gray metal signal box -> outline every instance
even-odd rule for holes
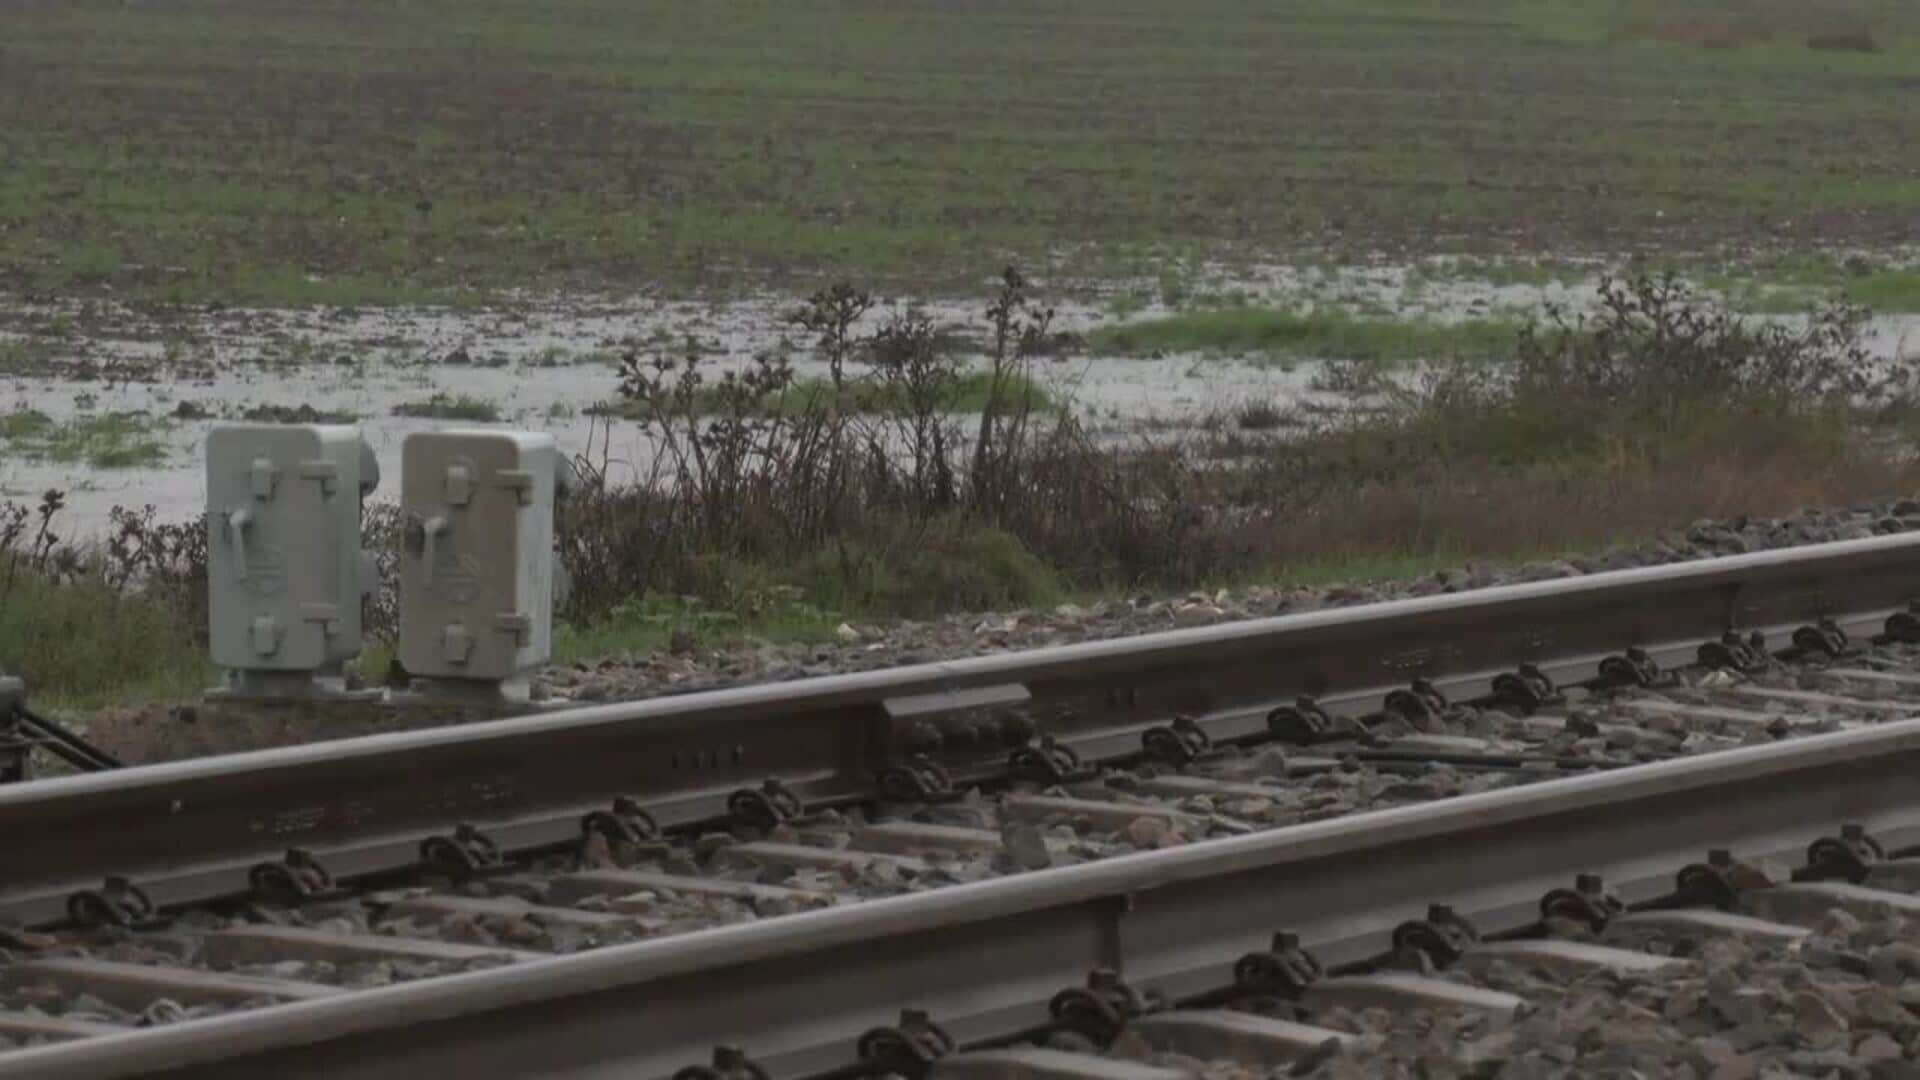
[[[525,675],[550,657],[554,570],[553,527],[556,480],[561,458],[552,436],[541,434],[476,429],[413,433],[402,447],[402,504],[405,532],[399,564],[400,596],[399,660],[410,675],[431,681],[427,692],[468,690],[485,696],[524,697]]]
[[[229,691],[236,694],[303,697],[338,689],[315,681],[338,677],[342,663],[361,651],[361,600],[364,588],[360,530],[362,499],[378,482],[378,467],[355,426],[233,424],[214,427],[206,441],[209,604],[212,660],[230,672]]]

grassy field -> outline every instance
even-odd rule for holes
[[[287,303],[465,299],[513,286],[709,287],[838,273],[938,289],[978,289],[974,276],[1002,255],[1094,277],[1148,272],[1163,256],[1290,257],[1303,253],[1684,250],[1813,243],[1887,245],[1920,241],[1919,109],[1920,7],[1907,0],[1836,0],[1813,9],[1776,0],[1479,0],[1441,6],[1426,0],[1030,0],[982,5],[933,0],[558,0],[538,6],[504,0],[17,0],[0,11],[0,287]]]
[[[166,458],[166,447],[155,436],[164,426],[163,422],[143,414],[120,412],[81,415],[59,422],[34,409],[18,409],[0,413],[0,453],[31,461],[84,462],[95,469],[104,470],[157,465]]]
[[[1818,255],[1802,254],[1728,265],[1704,265],[1695,270],[1701,282],[1720,289],[1741,310],[1765,313],[1804,311],[1812,300],[1834,296],[1883,314],[1920,312],[1920,267],[1889,268],[1858,256],[1844,261]]]
[[[123,593],[92,580],[55,586],[31,574],[11,572],[6,559],[0,559],[0,656],[7,671],[27,677],[33,703],[54,711],[89,708],[130,700],[176,699],[191,696],[217,683],[217,671],[172,611],[143,597]]]

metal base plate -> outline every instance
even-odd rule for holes
[[[204,696],[210,701],[272,703],[329,701],[346,702],[361,702],[381,699],[383,691],[377,688],[351,687],[343,676],[318,674],[307,672],[256,671],[231,671],[227,686],[209,689]]]

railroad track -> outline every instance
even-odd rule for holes
[[[1485,937],[1512,930],[1515,889],[1538,897],[1593,871],[1635,900],[1711,848],[1778,856],[1850,821],[1869,822],[1883,854],[1905,843],[1913,752],[1920,743],[1920,625],[1903,604],[1920,592],[1920,542],[1889,538],[983,659],[144,769],[0,789],[5,835],[34,838],[9,858],[0,906],[14,921],[0,978],[0,1038],[35,1044],[0,1054],[0,1075],[125,1075],[175,1067],[201,1074],[383,1075],[462,1068],[479,1074],[666,1075],[750,1034],[756,1060],[781,1075],[837,1067],[908,1071],[916,1039],[892,1014],[916,1002],[950,1035],[937,1068],[1040,1068],[957,1056],[966,1042],[1054,1024],[1034,989],[1117,968],[1071,999],[1105,1017],[1149,987],[1168,999],[1244,1005],[1219,968],[1289,926],[1334,971],[1406,920],[1406,906],[1447,897]],[[1200,891],[1205,912],[1183,932],[1160,921],[1163,903]],[[1314,868],[1275,897],[1244,886],[1302,863]],[[1493,841],[1532,857],[1521,877],[1487,866]],[[1192,1018],[1160,1009],[1128,1048]],[[1757,777],[1793,782],[1762,808],[1748,807]],[[1408,933],[1469,941],[1443,915]],[[1096,1050],[1120,1038],[1103,1027],[1071,1045]],[[1387,966],[1418,965],[1399,940]]]

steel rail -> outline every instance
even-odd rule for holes
[[[1048,997],[1100,966],[1123,970],[1131,983],[1181,994],[1223,984],[1234,960],[1286,928],[1329,964],[1359,958],[1429,902],[1447,902],[1486,931],[1532,922],[1539,895],[1581,873],[1599,873],[1629,902],[1669,891],[1676,869],[1719,847],[1747,859],[1793,857],[1836,822],[1858,821],[1890,845],[1920,840],[1920,721],[1905,722],[1591,775],[1170,849],[491,970],[36,1049],[0,1056],[0,1077],[108,1077],[129,1075],[396,1078],[426,1075],[654,1078],[705,1059],[712,1045],[740,1043],[777,1077],[844,1064],[859,1031],[893,1022],[903,1005],[923,1009],[961,1040],[1007,1033],[1044,1017]]]
[[[1594,676],[1602,659],[1639,645],[1665,664],[1690,662],[1698,645],[1730,629],[1761,632],[1777,648],[1800,626],[1831,616],[1852,634],[1870,633],[1920,593],[1920,537],[1905,534],[922,665],[577,709],[465,726],[376,736],[0,787],[0,833],[9,845],[0,866],[0,917],[40,923],[61,916],[65,897],[112,874],[130,878],[164,906],[245,892],[247,869],[297,846],[317,854],[339,878],[415,864],[421,838],[464,822],[481,826],[505,850],[520,850],[572,840],[581,815],[624,795],[641,796],[664,824],[719,814],[728,793],[776,776],[809,800],[862,797],[913,730],[944,724],[953,736],[980,730],[967,716],[982,702],[1018,702],[1048,731],[1094,758],[1137,750],[1140,731],[1179,712],[1197,715],[1216,737],[1260,730],[1266,709],[1306,693],[1337,712],[1375,709],[1384,693],[1423,676],[1456,698],[1486,693],[1494,676],[1531,660],[1560,683]],[[961,748],[957,760],[1004,764],[1006,749]]]

